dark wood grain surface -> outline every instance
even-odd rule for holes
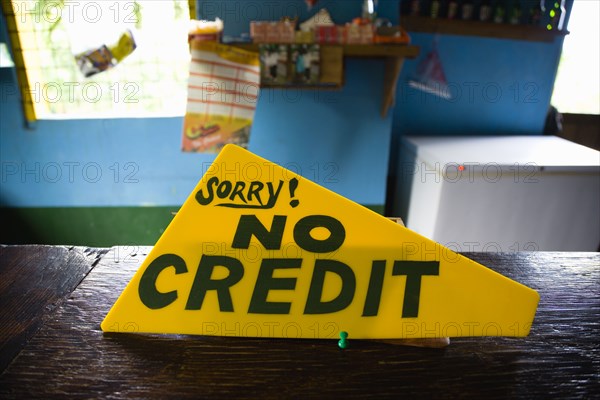
[[[539,291],[541,300],[531,334],[525,338],[456,338],[446,349],[429,349],[398,346],[378,342],[353,340],[347,350],[339,350],[335,340],[256,339],[225,337],[173,336],[126,334],[102,334],[99,324],[143,259],[149,248],[134,249],[112,248],[94,267],[81,283],[59,306],[44,313],[40,328],[0,377],[0,398],[86,397],[101,398],[177,398],[220,397],[271,398],[343,397],[415,398],[600,398],[600,255],[596,253],[473,253],[466,256]],[[1,251],[44,252],[53,252],[53,248],[15,247]],[[2,281],[8,267],[2,264]],[[2,283],[2,293],[9,287]]]
[[[3,371],[41,325],[46,317],[70,294],[107,250],[78,247],[50,246],[0,246],[0,371]]]

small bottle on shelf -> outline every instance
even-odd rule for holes
[[[410,0],[410,15],[413,16],[419,16],[420,14],[421,9],[420,4],[420,0]]]
[[[521,21],[522,16],[522,12],[519,0],[514,0],[513,4],[511,8],[509,20],[509,23],[513,25],[519,24]]]
[[[537,26],[541,25],[542,17],[544,16],[545,12],[545,0],[540,0],[537,2],[530,8],[529,13],[529,24]]]
[[[456,19],[458,12],[458,4],[457,0],[451,0],[448,2],[447,11],[447,18],[453,20],[451,19]]]
[[[491,19],[492,13],[492,8],[489,0],[483,0],[480,6],[479,11],[479,20],[483,22],[489,21]]]
[[[439,18],[438,17],[440,13],[440,9],[441,3],[440,5],[440,0],[432,0],[430,6],[430,17],[433,19]]]
[[[364,0],[363,4],[362,15],[363,20],[367,21],[374,22],[376,18],[375,4],[374,0]]]
[[[506,12],[506,10],[502,1],[498,1],[496,4],[494,11],[494,15],[493,20],[496,23],[504,23]]]
[[[461,19],[464,20],[471,20],[473,19],[474,11],[474,6],[472,0],[464,0],[462,4],[461,11]]]

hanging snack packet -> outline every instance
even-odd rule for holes
[[[225,144],[232,143],[243,147],[247,147],[259,93],[260,77],[259,54],[210,41],[192,40],[192,51],[188,87],[187,109],[184,119],[182,141],[182,150],[186,152],[218,153]]]
[[[97,48],[79,54],[75,56],[76,61],[79,68],[86,78],[109,69],[115,66],[135,50],[136,44],[131,31],[128,30],[122,34],[117,43],[110,47],[103,45]]]

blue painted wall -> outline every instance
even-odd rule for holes
[[[448,100],[420,91],[409,86],[408,82],[417,76],[417,68],[432,50],[435,34],[411,33],[412,43],[421,47],[421,54],[417,60],[405,64],[399,80],[393,123],[393,135],[480,135],[541,134],[551,97],[561,52],[563,39],[559,36],[552,42],[538,42],[455,35],[438,35],[438,52],[452,98]],[[522,5],[525,20],[530,6],[540,0],[517,0]],[[566,0],[565,30],[572,8],[573,0]],[[476,0],[472,3],[477,7],[482,1]],[[425,8],[430,0],[422,0]],[[553,1],[545,0],[548,8]]]
[[[181,205],[215,156],[179,152],[182,118],[38,121],[33,129],[25,129],[13,69],[2,69],[0,79],[2,90],[0,128],[0,154],[2,165],[0,205],[18,207],[72,206],[150,206]],[[383,206],[384,202],[392,117],[382,119],[379,114],[382,95],[383,62],[375,60],[352,60],[347,62],[346,85],[342,91],[265,90],[258,103],[250,144],[251,151],[298,172],[323,185],[362,204]],[[361,1],[329,1],[334,19],[341,23],[361,13]],[[224,15],[228,30],[248,28],[249,14]],[[208,3],[238,5],[274,3],[269,1],[241,2],[225,1]],[[390,17],[398,16],[396,1],[387,1],[381,9],[392,10]],[[306,10],[304,0],[288,2],[293,9]],[[5,23],[1,40],[6,41]],[[205,6],[201,2],[199,12]]]
[[[445,35],[439,37],[438,52],[452,98],[447,100],[408,86],[408,82],[416,77],[418,65],[432,51],[434,35],[412,33],[413,43],[421,47],[422,55],[416,60],[405,64],[397,90],[397,101],[395,106],[394,129],[409,134],[471,135],[476,134],[541,134],[549,105],[562,44],[562,38],[550,43]]]

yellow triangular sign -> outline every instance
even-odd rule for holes
[[[526,336],[529,332],[539,300],[537,292],[505,277],[302,177],[236,146],[228,145],[221,152],[169,225],[102,323],[104,331],[267,337],[335,338],[341,330],[358,339],[477,336]]]

